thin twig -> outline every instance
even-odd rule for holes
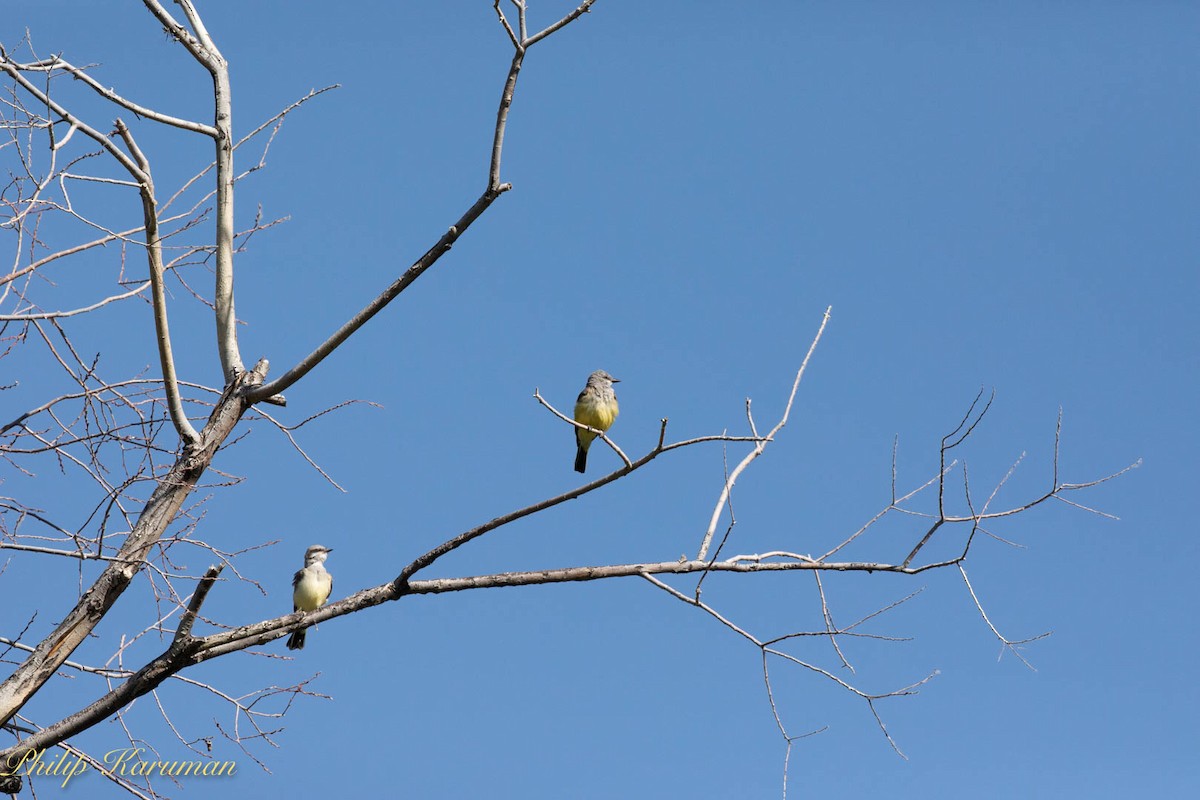
[[[741,473],[764,451],[767,443],[785,426],[789,416],[801,381],[808,364],[822,336],[831,315],[831,307],[827,307],[817,333],[810,345],[797,373],[783,413],[779,421],[763,439],[743,459],[725,482],[717,500],[698,552],[697,558],[703,560],[707,555],[719,519],[728,497]]]

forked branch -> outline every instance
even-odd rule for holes
[[[787,423],[799,386],[809,362],[823,334],[831,314],[831,307],[827,307],[817,333],[812,341],[796,375],[794,382],[782,415],[778,422],[755,446],[742,460],[727,477],[714,507],[709,524],[705,531],[697,556],[697,560],[704,560],[707,556],[722,511],[727,506],[730,494],[739,476],[750,464],[763,453],[767,445]]]
[[[217,195],[216,216],[216,258],[214,299],[218,351],[226,383],[245,370],[238,347],[234,298],[233,240],[234,236],[234,140],[232,132],[232,110],[231,87],[228,65],[211,37],[191,0],[174,0],[184,11],[190,29],[173,18],[158,0],[143,0],[144,5],[188,52],[212,75],[213,83],[214,121],[212,128],[206,131],[214,141],[215,151]]]
[[[190,445],[198,441],[199,436],[188,420],[182,404],[171,346],[163,280],[163,265],[154,187],[149,161],[138,146],[129,129],[119,118],[116,122],[116,129],[129,152],[122,151],[112,140],[74,115],[25,77],[25,72],[44,72],[54,68],[55,61],[24,64],[13,61],[4,49],[0,47],[0,68],[11,76],[18,85],[72,127],[97,142],[129,173],[139,190],[143,210],[145,238],[151,283],[157,345],[171,419],[182,440]]]
[[[378,313],[389,304],[448,252],[468,228],[487,211],[494,201],[511,188],[511,184],[501,182],[500,170],[508,118],[515,93],[517,80],[528,48],[563,27],[589,10],[596,0],[586,0],[578,8],[533,37],[525,38],[525,7],[523,2],[518,4],[522,35],[518,37],[497,3],[495,7],[507,34],[514,45],[514,53],[505,81],[496,117],[486,187],[482,194],[428,250],[390,285],[311,352],[279,377],[254,391],[248,399],[253,403],[279,396],[307,374]]]

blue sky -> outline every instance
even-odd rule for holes
[[[791,734],[829,727],[793,747],[788,797],[1184,796],[1196,791],[1195,525],[1190,509],[1196,445],[1200,97],[1195,86],[1200,10],[1188,3],[1002,4],[621,4],[601,0],[589,15],[531,50],[520,77],[501,174],[514,185],[435,268],[296,388],[277,417],[293,423],[345,399],[369,399],[304,427],[300,443],[348,492],[336,492],[268,426],[258,426],[215,464],[243,482],[212,490],[198,534],[226,550],[277,540],[239,563],[268,593],[234,581],[212,591],[206,613],[230,626],[272,617],[290,607],[290,577],[308,543],[330,545],[336,597],[391,579],[409,559],[463,529],[574,486],[572,433],[535,403],[533,388],[565,410],[593,368],[622,378],[615,440],[632,456],[650,449],[666,416],[669,439],[745,430],[744,399],[751,396],[760,427],[774,421],[827,305],[833,314],[783,433],[737,484],[732,552],[823,552],[887,505],[894,436],[901,489],[920,485],[937,470],[937,445],[984,386],[997,400],[964,453],[976,492],[985,494],[1026,454],[996,503],[1014,506],[1047,488],[1058,409],[1063,408],[1061,478],[1090,481],[1143,459],[1141,468],[1074,499],[1121,518],[1118,522],[1055,503],[991,528],[1025,548],[980,541],[966,567],[992,621],[1011,639],[1055,632],[1024,650],[1036,672],[1000,651],[956,573],[825,576],[832,612],[846,623],[924,586],[924,593],[869,628],[910,642],[849,641],[854,677],[841,670],[827,643],[807,642],[794,652],[872,691],[888,691],[939,671],[917,696],[881,701],[879,710],[908,761],[893,753],[864,704],[816,675],[774,664],[776,702]],[[232,695],[318,676],[284,719],[277,748],[255,748],[270,774],[218,737],[214,749],[241,767],[220,789],[236,799],[308,792],[550,798],[780,796],[784,747],[765,698],[757,649],[641,580],[629,580],[416,597],[323,624],[294,662],[239,654],[193,671]],[[263,169],[238,186],[239,229],[256,211],[291,221],[258,236],[236,264],[242,354],[269,357],[277,376],[422,254],[484,189],[493,118],[511,50],[488,2],[437,4],[206,3],[200,9],[233,69],[236,132],[245,132],[315,86],[342,85],[289,117]],[[444,560],[427,577],[676,558],[695,551],[722,482],[720,446],[678,451],[604,490],[492,534]],[[100,81],[165,112],[203,118],[207,79],[134,3],[29,3],[0,30],[6,44],[28,27],[40,52],[94,64]],[[763,638],[821,624],[810,575],[712,576],[703,598]],[[57,619],[80,575],[73,564],[14,559],[0,580],[0,628],[23,624],[35,596],[41,625]],[[147,309],[129,304],[81,325],[78,334],[118,365],[153,365]],[[181,377],[213,385],[220,380],[209,319],[177,288],[173,321]],[[145,133],[161,186],[196,171],[210,152],[202,140]],[[188,739],[233,726],[226,708],[191,688],[165,689]],[[919,534],[911,521],[893,519],[855,545],[854,558],[899,561]],[[127,593],[93,653],[152,621],[148,590]],[[43,724],[99,695],[103,685],[76,678],[28,709]],[[144,699],[129,717],[166,758],[188,756]],[[33,372],[4,404],[22,410],[47,391]],[[105,724],[80,739],[95,751],[121,746],[121,731]],[[594,448],[588,477],[616,467],[616,456]],[[571,6],[547,1],[530,10],[543,23]],[[1,492],[47,491],[12,474]],[[172,796],[207,797],[210,785],[186,782]],[[114,796],[91,775],[88,796]]]

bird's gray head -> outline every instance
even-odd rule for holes
[[[588,377],[588,384],[593,385],[602,385],[615,383],[621,381],[612,376],[604,370],[596,370]]]
[[[317,544],[307,548],[305,555],[305,566],[315,563],[323,563],[333,549]]]

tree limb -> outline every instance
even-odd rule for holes
[[[253,391],[249,397],[250,402],[261,402],[281,394],[301,379],[386,306],[451,249],[460,236],[484,213],[499,196],[510,189],[511,185],[500,181],[501,160],[508,117],[515,93],[516,82],[528,47],[555,32],[587,11],[596,0],[586,0],[577,9],[535,36],[519,40],[497,4],[495,8],[515,50],[505,82],[497,112],[486,188],[480,196],[442,236],[439,240],[386,289],[299,362],[276,379]],[[524,3],[519,6],[521,18],[521,29],[524,33]],[[149,4],[156,0],[143,0]]]
[[[124,122],[119,117],[116,121],[117,130],[136,160],[141,171],[140,194],[142,200],[148,264],[152,288],[152,300],[156,338],[170,416],[181,439],[189,446],[197,443],[200,437],[188,419],[182,403],[172,350],[169,328],[163,274],[162,247],[158,224],[158,214],[150,165]]]
[[[737,479],[753,460],[762,454],[766,446],[783,427],[787,421],[797,392],[807,366],[822,336],[831,314],[831,307],[827,307],[820,326],[799,368],[790,394],[781,418],[774,428],[748,453],[727,478],[715,506],[697,556],[700,561],[707,557],[719,518]]]
[[[97,579],[49,635],[45,637],[35,650],[0,686],[0,724],[8,722],[20,709],[54,674],[59,667],[96,627],[143,566],[149,550],[164,534],[220,447],[248,407],[242,395],[245,388],[261,382],[268,366],[261,361],[255,369],[243,374],[227,388],[211,414],[198,443],[180,455],[168,473],[160,480],[117,554],[120,560],[109,564]]]

